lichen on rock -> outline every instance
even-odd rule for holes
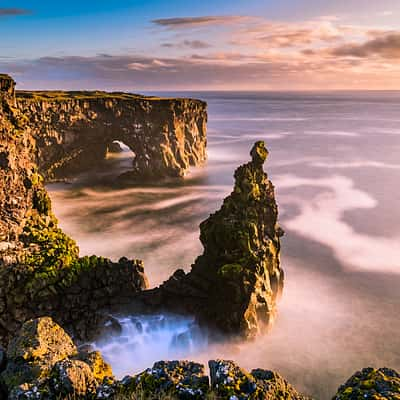
[[[255,143],[251,151],[252,160],[238,168],[235,173],[235,185],[232,193],[225,199],[221,208],[200,224],[200,239],[204,248],[203,254],[197,258],[188,275],[181,270],[176,271],[172,277],[157,289],[141,295],[150,304],[196,315],[200,323],[228,334],[250,337],[255,336],[261,329],[273,324],[276,312],[276,302],[282,290],[284,276],[280,264],[280,237],[284,234],[277,222],[278,210],[274,195],[274,188],[262,166],[269,154],[263,141]]]
[[[105,315],[102,310],[120,302],[124,304],[132,293],[147,287],[147,281],[141,261],[122,258],[116,263],[102,257],[79,257],[79,249],[75,242],[58,227],[58,222],[52,211],[51,202],[44,186],[44,181],[38,170],[34,156],[37,149],[37,144],[27,119],[16,105],[14,89],[15,84],[12,78],[2,75],[0,79],[0,283],[0,344],[6,345],[11,335],[19,329],[24,321],[43,315],[50,315],[69,329],[73,330],[77,337],[86,337],[99,326]]]
[[[400,374],[392,369],[386,368],[381,368],[377,369],[371,368],[365,368],[362,370],[357,372],[343,385],[339,389],[333,400],[400,400]]]

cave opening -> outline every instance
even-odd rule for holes
[[[135,153],[127,144],[120,140],[114,140],[107,145],[107,149],[105,157],[105,164],[107,168],[114,176],[114,173],[118,175],[128,171],[131,171],[132,169],[133,162],[136,157]]]

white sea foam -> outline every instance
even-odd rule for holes
[[[292,175],[276,176],[276,183],[281,191],[287,188],[299,188],[306,186],[322,188],[322,192],[310,199],[306,199],[290,195],[289,202],[297,205],[300,211],[299,215],[283,223],[286,228],[331,248],[344,266],[365,270],[383,271],[400,274],[399,260],[400,256],[400,237],[389,238],[369,235],[357,232],[352,226],[343,219],[343,215],[347,211],[358,209],[371,209],[377,206],[377,202],[371,195],[356,188],[350,178],[342,176],[335,176],[318,179],[302,178]],[[280,196],[283,201],[284,196]]]
[[[207,335],[199,329],[192,318],[174,315],[163,315],[142,315],[122,318],[118,319],[122,329],[121,333],[103,338],[92,344],[95,349],[101,351],[106,361],[112,365],[114,374],[121,378],[126,375],[132,375],[140,372],[152,366],[154,362],[162,360],[184,359],[195,357],[207,347],[208,342]]]

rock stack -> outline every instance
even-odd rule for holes
[[[251,161],[239,167],[235,173],[235,183],[233,191],[224,201],[222,207],[200,225],[200,239],[204,247],[204,253],[197,258],[190,272],[186,274],[181,270],[176,271],[172,277],[157,289],[142,294],[146,301],[153,305],[196,315],[201,323],[223,333],[248,337],[255,336],[260,330],[272,324],[276,313],[276,302],[283,288],[283,271],[280,265],[280,238],[284,233],[277,223],[278,211],[274,195],[274,188],[262,166],[269,154],[263,141],[255,143],[251,151]]]

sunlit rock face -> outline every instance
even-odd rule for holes
[[[52,316],[79,337],[88,337],[105,317],[101,310],[109,308],[113,304],[125,304],[132,294],[147,287],[147,282],[141,261],[122,258],[116,263],[104,258],[95,256],[80,258],[77,244],[59,228],[57,220],[52,211],[51,202],[43,184],[43,177],[39,174],[35,159],[36,143],[26,117],[15,107],[14,82],[9,76],[0,75],[0,285],[0,344],[6,344],[10,338],[27,319],[45,315]]]
[[[37,142],[36,160],[40,171],[46,179],[64,177],[97,165],[107,155],[107,149],[112,147],[113,141],[121,141],[131,149],[135,156],[133,160],[132,170],[128,173],[128,177],[139,178],[157,178],[169,176],[175,177],[184,176],[191,166],[201,165],[206,160],[206,127],[207,119],[206,102],[190,99],[167,99],[119,93],[89,92],[19,92],[17,96],[18,107],[28,119],[28,123]]]
[[[235,185],[232,193],[225,199],[221,208],[200,224],[200,239],[204,247],[204,252],[195,262],[190,273],[186,274],[179,270],[158,289],[144,294],[150,303],[195,314],[202,324],[213,327],[222,332],[247,337],[255,336],[260,330],[272,324],[276,313],[276,302],[283,288],[283,272],[280,265],[280,238],[284,233],[277,223],[278,211],[274,195],[274,188],[262,167],[269,153],[262,142],[257,142],[251,151],[252,160],[238,168],[235,173]]]

